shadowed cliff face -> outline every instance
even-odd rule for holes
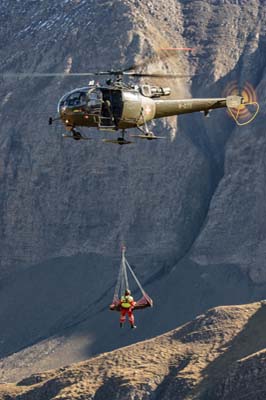
[[[41,356],[29,369],[57,366],[161,333],[212,305],[246,301],[265,296],[265,153],[266,144],[264,123],[265,111],[265,13],[262,1],[169,1],[167,5],[159,1],[97,1],[27,2],[2,1],[0,13],[0,72],[33,71],[47,72],[104,70],[129,65],[155,53],[161,46],[191,46],[196,48],[195,55],[182,53],[148,66],[148,72],[166,71],[198,74],[191,81],[153,82],[160,85],[172,87],[176,97],[196,96],[200,97],[221,96],[228,82],[236,80],[242,84],[247,80],[256,87],[261,107],[260,114],[253,124],[243,128],[236,128],[224,110],[213,111],[207,120],[200,114],[155,122],[153,130],[166,136],[169,140],[147,143],[139,142],[122,148],[101,143],[101,139],[114,134],[91,131],[88,135],[96,140],[81,143],[62,140],[60,125],[50,128],[47,123],[49,116],[55,113],[58,100],[65,92],[88,83],[76,78],[1,79],[0,115],[1,119],[0,200],[1,278],[9,277],[9,282],[2,281],[0,323],[3,327],[0,348],[1,357],[11,356],[14,351],[23,351],[23,357],[30,357],[31,345],[46,349],[54,355],[47,358]],[[133,337],[125,334],[111,337],[107,333],[118,324],[115,316],[103,312],[111,299],[119,261],[117,255],[122,241],[127,244],[129,261],[133,263],[140,278],[157,302],[155,311],[137,317],[143,329]],[[4,360],[8,377],[17,361],[15,354],[13,359]]]

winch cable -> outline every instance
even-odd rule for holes
[[[125,248],[123,245],[122,250],[122,255],[119,272],[118,274],[117,281],[115,288],[114,297],[113,299],[116,300],[120,298],[127,288],[129,288],[128,278],[127,273],[126,263],[125,254]]]
[[[127,274],[126,261],[125,254],[125,250],[122,250],[122,258],[121,262],[122,266],[122,271],[121,288],[121,294],[128,288],[129,288],[128,278]]]

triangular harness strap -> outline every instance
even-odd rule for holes
[[[153,306],[153,302],[152,300],[147,294],[144,290],[134,272],[125,257],[125,261],[126,265],[135,281],[139,288],[143,296],[141,299],[136,302],[135,309],[140,309]]]
[[[131,274],[139,288],[143,295],[145,295],[145,292],[139,281],[131,267],[125,257],[125,263]]]

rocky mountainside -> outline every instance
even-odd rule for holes
[[[0,400],[61,400],[65,399],[78,400],[90,399],[99,400],[109,399],[130,400],[163,400],[174,399],[187,400],[191,399],[234,400],[249,398],[255,400],[264,399],[266,394],[265,376],[266,346],[265,332],[266,324],[266,306],[264,302],[260,302],[246,305],[219,307],[210,310],[203,315],[198,316],[195,320],[156,338],[110,352],[74,365],[34,375],[24,379],[15,385],[0,385]]]
[[[101,70],[129,65],[151,55],[156,62],[148,66],[149,70],[192,73],[194,79],[155,83],[173,87],[175,97],[220,97],[229,82],[236,80],[241,85],[248,81],[255,87],[261,106],[260,114],[252,124],[239,129],[229,118],[225,110],[212,111],[210,119],[200,115],[188,115],[155,122],[154,131],[165,135],[169,140],[134,144],[122,148],[102,143],[101,139],[114,134],[93,131],[89,135],[95,139],[84,143],[63,141],[60,126],[48,127],[47,118],[55,113],[58,99],[69,90],[87,83],[82,78],[1,78],[0,194],[0,282],[0,357],[2,380],[16,380],[33,372],[85,359],[89,356],[161,334],[214,305],[245,302],[266,297],[265,255],[266,249],[265,198],[265,70],[266,23],[264,0],[189,1],[179,0],[160,1],[118,0],[12,1],[2,0],[0,11],[0,72],[48,72]],[[144,286],[155,300],[155,309],[137,315],[139,329],[135,334],[117,333],[118,316],[106,311],[111,300],[119,261],[119,249],[122,241],[128,245],[128,257]],[[156,55],[161,47],[190,46],[196,49],[194,54],[180,53],[165,60]]]

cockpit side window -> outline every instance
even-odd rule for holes
[[[102,95],[100,90],[97,89],[92,91],[88,94],[88,105],[92,113],[97,113],[100,111],[102,103]]]

